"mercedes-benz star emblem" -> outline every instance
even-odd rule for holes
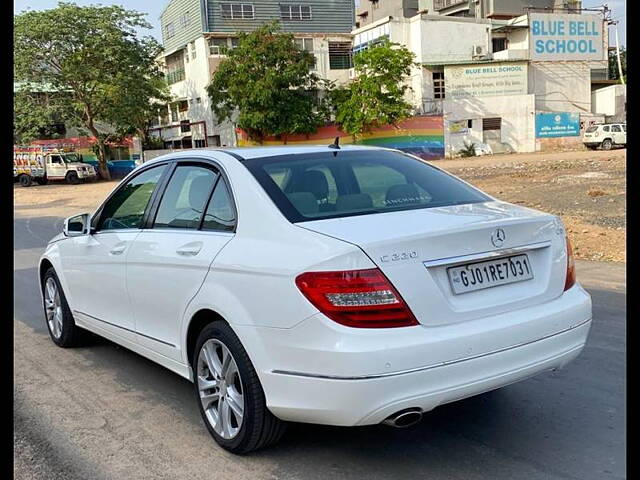
[[[492,244],[496,247],[500,247],[503,245],[506,238],[506,235],[503,229],[497,229],[492,233],[491,238]]]

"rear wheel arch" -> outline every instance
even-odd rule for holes
[[[189,322],[186,335],[186,348],[188,365],[191,365],[193,360],[193,356],[197,340],[201,331],[209,324],[215,321],[221,321],[229,325],[228,321],[218,313],[211,309],[200,309],[192,316]]]

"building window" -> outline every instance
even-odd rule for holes
[[[280,5],[280,9],[281,19],[286,21],[305,20],[311,20],[311,6],[295,5]]]
[[[497,130],[501,130],[501,118],[499,117],[494,117],[492,118],[483,118],[483,131]]]
[[[222,19],[254,19],[255,13],[253,4],[237,4],[223,3],[221,6]]]
[[[294,42],[297,48],[308,52],[312,55],[314,55],[314,61],[313,68],[316,68],[317,60],[314,54],[314,47],[313,38],[294,38]]]
[[[294,38],[294,41],[296,45],[299,49],[308,51],[309,53],[313,53],[313,38]]]
[[[171,114],[171,122],[174,123],[179,121],[178,108],[178,107],[177,103],[173,103],[170,108]]]
[[[191,131],[191,125],[188,119],[186,120],[181,120],[180,123],[180,129],[181,133],[187,133]]]
[[[505,50],[507,50],[507,39],[505,38],[493,38],[492,41],[492,50],[493,52],[497,52]]]
[[[445,99],[445,85],[444,72],[433,72],[432,76],[433,80],[433,90],[435,99]]]
[[[180,28],[185,29],[189,26],[190,22],[190,13],[191,12],[187,11],[179,17]]]
[[[226,55],[226,50],[236,48],[239,43],[239,39],[236,37],[232,37],[228,38],[209,38],[209,51],[210,55]]]
[[[352,51],[350,42],[329,42],[329,59],[330,69],[334,70],[349,69],[353,67]]]
[[[165,26],[165,37],[168,39],[172,38],[175,34],[175,27],[173,22],[169,23]]]
[[[183,51],[185,50],[181,50],[167,57],[166,60],[166,80],[168,84],[176,83],[185,79],[184,56]]]
[[[210,55],[223,55],[225,50],[227,47],[227,38],[209,38],[209,49]]]

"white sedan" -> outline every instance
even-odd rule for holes
[[[62,348],[80,344],[86,329],[124,346],[190,380],[206,427],[221,446],[237,454],[271,445],[281,437],[287,421],[346,426],[381,424],[408,427],[439,405],[495,389],[545,371],[561,368],[580,353],[587,339],[592,319],[591,298],[576,281],[574,262],[563,224],[554,216],[500,201],[415,157],[385,148],[333,147],[256,148],[175,152],[142,165],[124,179],[96,212],[66,219],[63,233],[52,239],[41,259],[39,269],[46,320],[52,340]]]

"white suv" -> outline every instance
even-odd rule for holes
[[[586,130],[583,137],[583,142],[586,147],[593,150],[597,149],[599,146],[604,150],[609,150],[615,146],[622,146],[626,147],[627,140],[626,125],[625,123],[614,123],[610,124],[596,124],[589,127]]]

